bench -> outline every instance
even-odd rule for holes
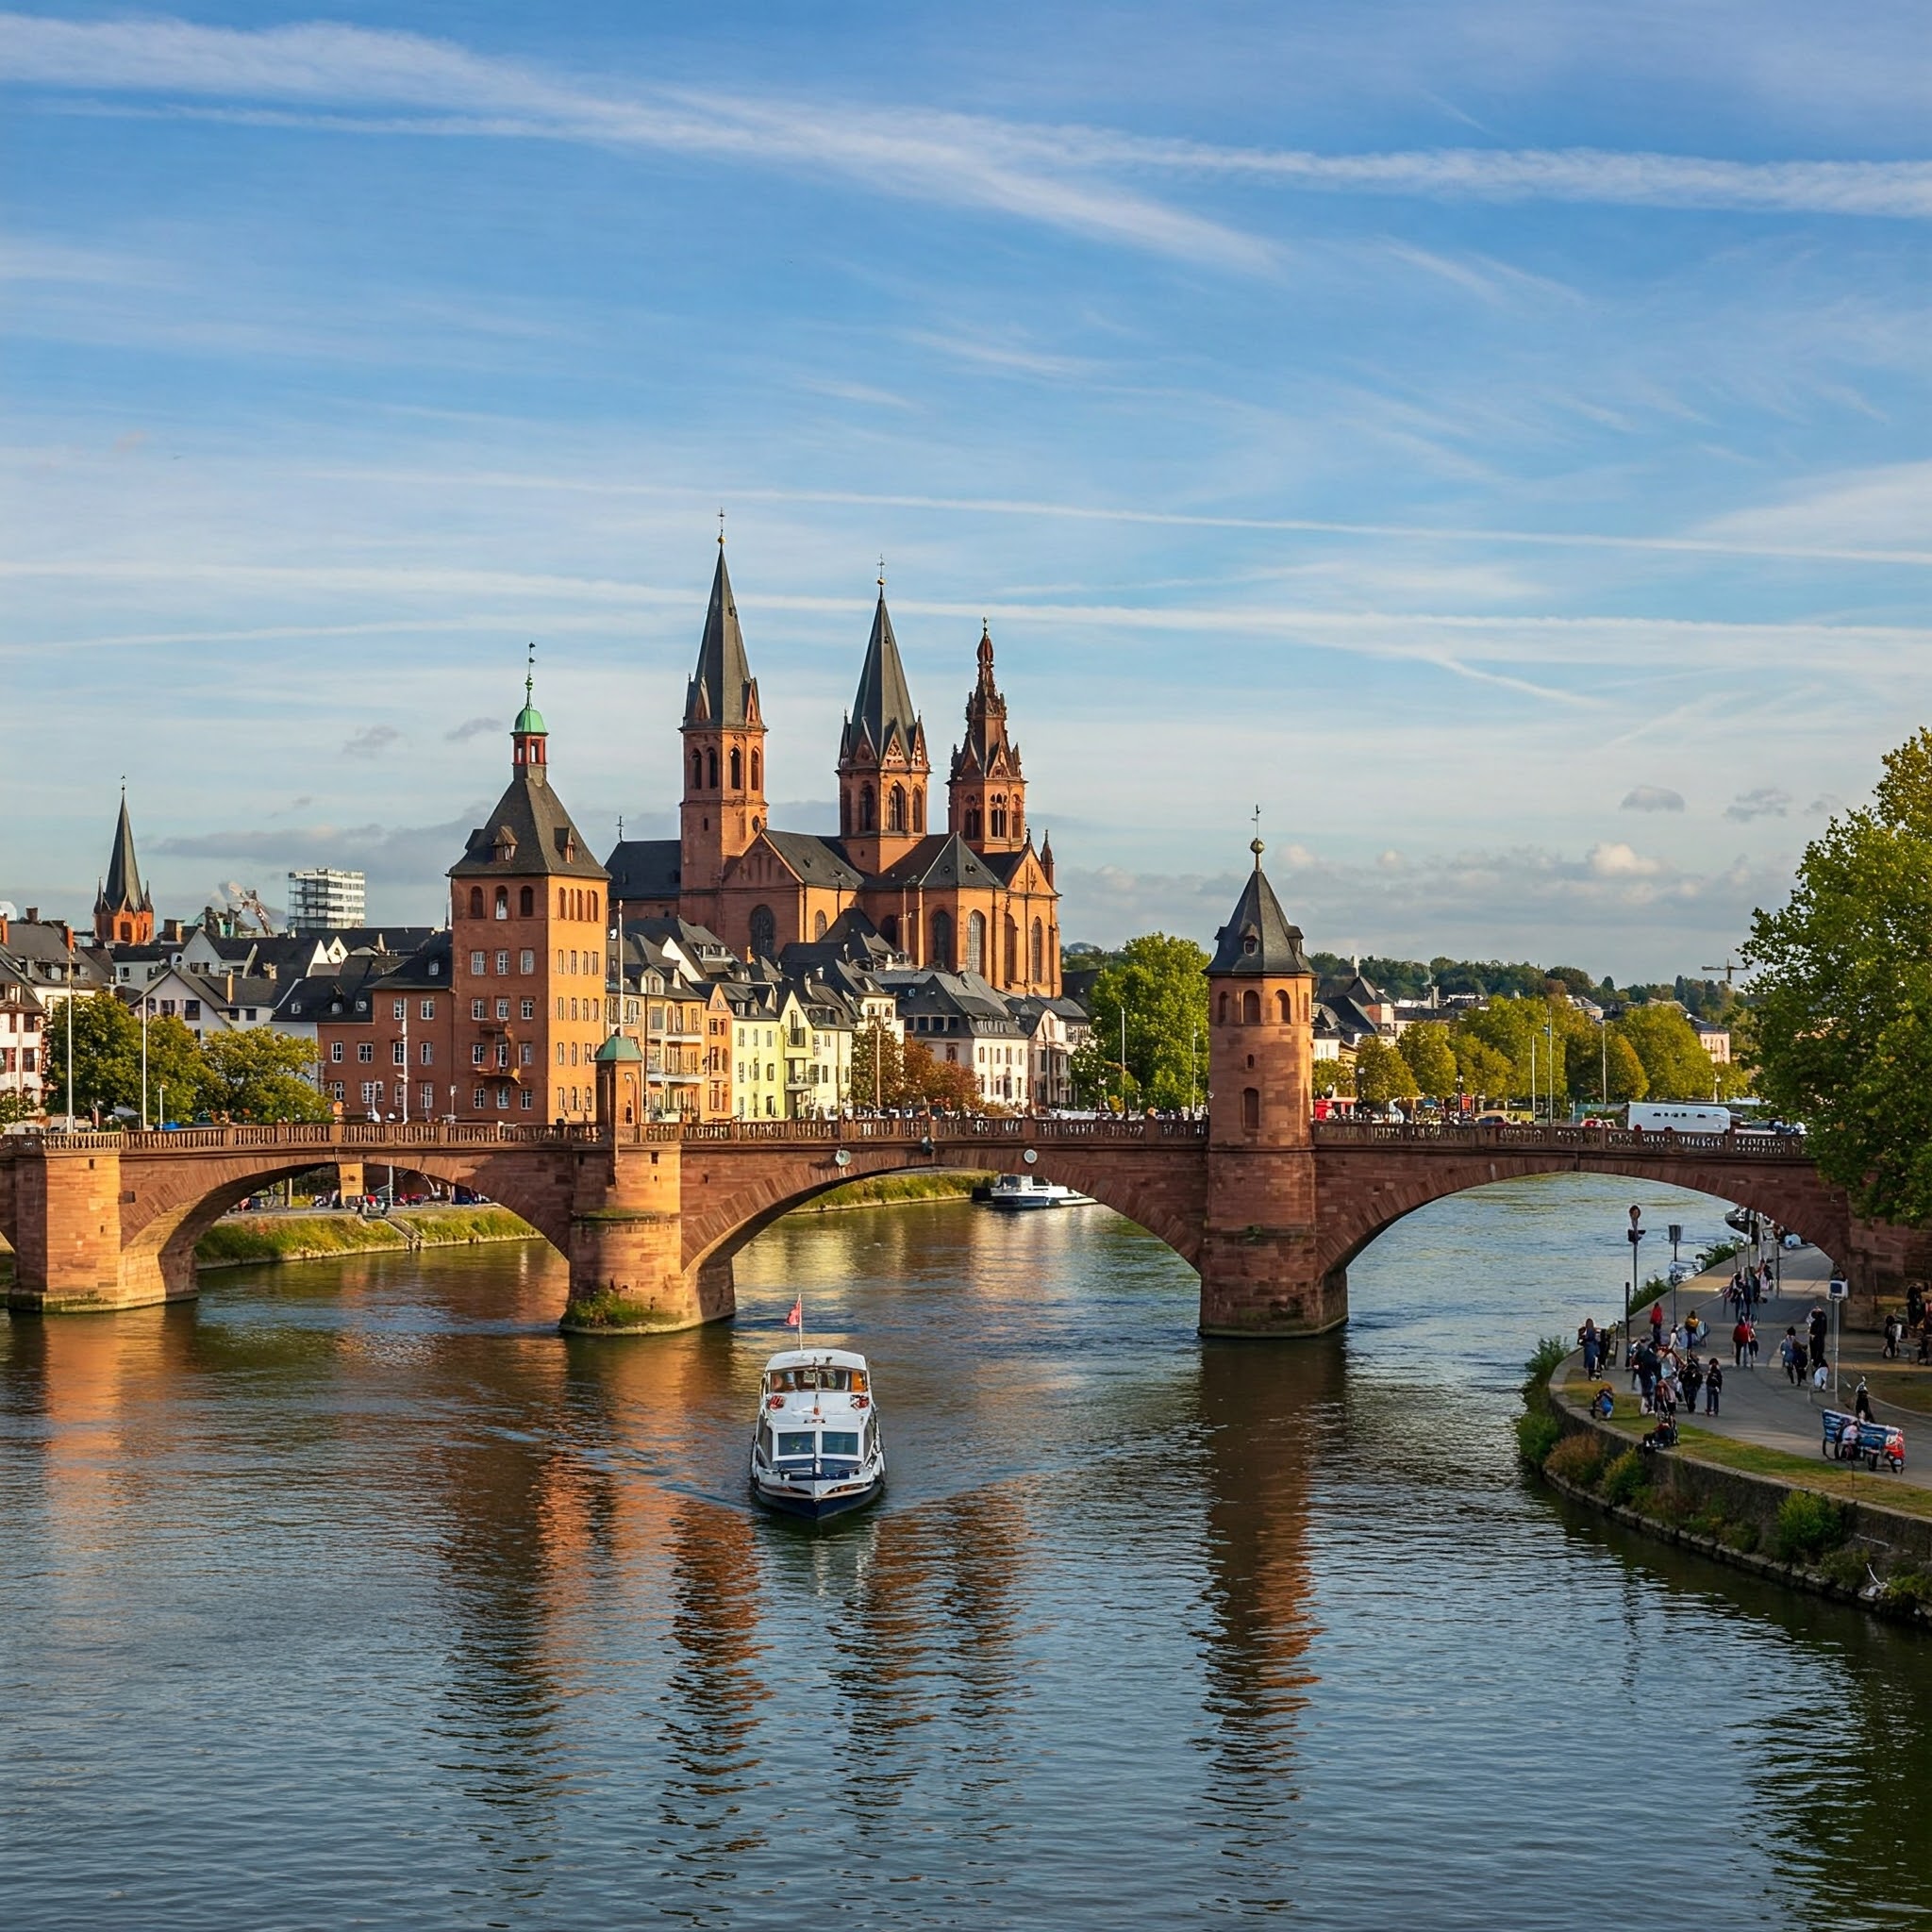
[[[1822,1414],[1822,1453],[1826,1458],[1848,1461],[1862,1459],[1874,1472],[1882,1460],[1894,1474],[1905,1467],[1905,1441],[1903,1430],[1893,1425],[1861,1421],[1849,1413],[1826,1409]]]

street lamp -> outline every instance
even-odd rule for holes
[[[1624,1365],[1628,1365],[1631,1358],[1631,1324],[1637,1288],[1637,1274],[1639,1262],[1639,1246],[1646,1232],[1641,1225],[1641,1208],[1634,1205],[1628,1210],[1630,1224],[1625,1236],[1631,1246],[1631,1273],[1626,1297],[1624,1323]]]

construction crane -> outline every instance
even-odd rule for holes
[[[1736,971],[1741,970],[1738,962],[1731,960],[1727,955],[1726,960],[1722,966],[1707,965],[1699,970],[1707,974],[1723,974],[1727,989],[1733,987]]]
[[[230,884],[226,889],[235,911],[248,914],[255,922],[261,937],[277,937],[277,929],[255,889]]]

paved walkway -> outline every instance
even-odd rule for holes
[[[1759,1365],[1755,1369],[1733,1367],[1730,1335],[1736,1320],[1724,1300],[1733,1263],[1694,1278],[1678,1289],[1675,1306],[1680,1322],[1693,1307],[1711,1331],[1707,1353],[1723,1361],[1724,1375],[1720,1416],[1702,1414],[1702,1395],[1694,1421],[1698,1428],[1821,1461],[1822,1409],[1847,1409],[1859,1375],[1874,1370],[1903,1370],[1924,1375],[1932,1387],[1932,1367],[1913,1371],[1908,1353],[1900,1362],[1881,1361],[1882,1335],[1858,1331],[1840,1331],[1840,1391],[1813,1391],[1807,1384],[1791,1385],[1777,1356],[1788,1325],[1805,1337],[1811,1307],[1824,1301],[1830,1263],[1818,1250],[1809,1247],[1782,1254],[1782,1296],[1758,1304]],[[1908,1466],[1895,1480],[1932,1489],[1932,1416],[1874,1398],[1874,1417],[1905,1427]],[[1633,1388],[1629,1371],[1618,1367],[1606,1377],[1621,1396]],[[1647,1324],[1647,1308],[1634,1320],[1640,1334]],[[1688,1409],[1680,1412],[1680,1422],[1692,1421]],[[1672,1303],[1664,1299],[1667,1321]]]

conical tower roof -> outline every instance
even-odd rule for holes
[[[121,800],[117,827],[108,873],[97,901],[97,911],[132,913],[152,909],[152,902],[141,879],[129,816],[124,790]]]
[[[749,666],[721,541],[698,660],[688,689],[685,724],[741,725],[758,722],[756,686]]]
[[[1262,841],[1253,841],[1254,869],[1226,924],[1217,932],[1217,949],[1207,970],[1209,975],[1313,975],[1313,969],[1305,953],[1302,931],[1288,921],[1261,868]]]
[[[859,682],[841,744],[841,758],[853,756],[867,740],[877,757],[885,757],[895,735],[901,749],[909,761],[923,746],[923,729],[914,708],[881,587]]]

